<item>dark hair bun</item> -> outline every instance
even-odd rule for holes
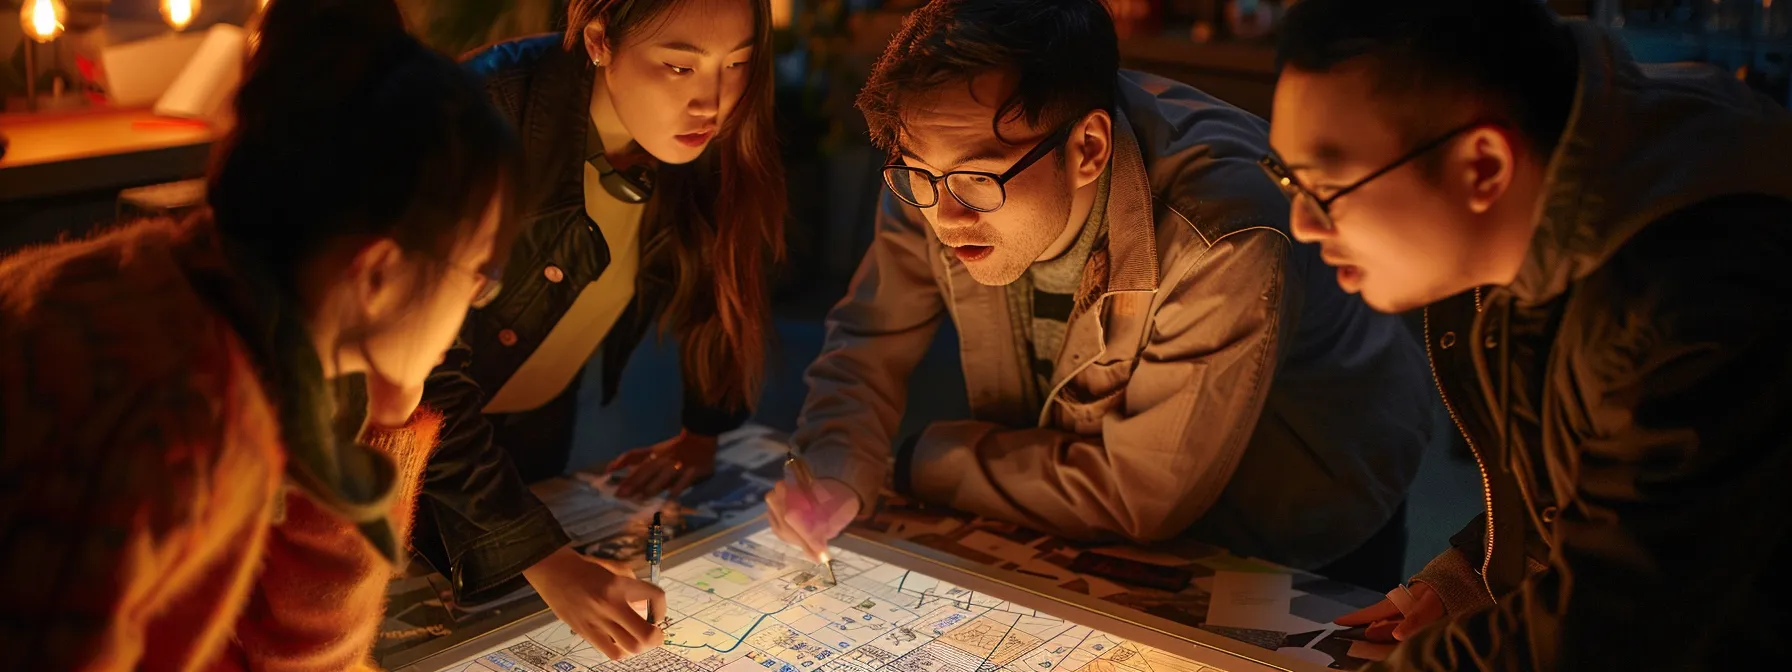
[[[271,0],[260,26],[257,45],[238,98],[239,113],[255,114],[265,105],[279,105],[293,111],[330,109],[374,86],[372,82],[423,47],[406,33],[402,16],[393,0]]]
[[[367,35],[403,33],[405,29],[402,14],[393,0],[271,0],[262,20],[261,37],[263,47],[272,42],[276,48],[300,47],[310,42],[349,39]]]
[[[235,97],[235,123],[216,148],[206,195],[219,231],[285,274],[338,236],[388,235],[410,250],[443,251],[467,233],[464,221],[477,218],[520,172],[520,147],[506,120],[493,108],[479,83],[450,59],[430,49],[408,34],[394,0],[272,0],[262,20],[258,41]]]

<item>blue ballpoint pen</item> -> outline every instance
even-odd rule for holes
[[[648,532],[647,543],[647,558],[650,569],[650,582],[658,587],[660,576],[660,567],[664,537],[661,522],[661,513],[655,512]],[[657,624],[659,618],[653,613],[651,601],[648,606],[647,621],[651,624]]]

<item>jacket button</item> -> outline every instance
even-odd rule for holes
[[[1546,523],[1552,523],[1556,520],[1558,513],[1557,507],[1553,506],[1548,506],[1542,510],[1541,515],[1542,520]]]
[[[1439,338],[1439,346],[1443,349],[1449,349],[1456,343],[1456,335],[1452,332],[1446,332]]]
[[[550,265],[544,269],[544,277],[551,283],[560,283],[564,278],[564,272],[558,266]]]
[[[498,339],[501,344],[508,347],[515,345],[518,339],[516,334],[513,330],[507,329],[499,331]]]

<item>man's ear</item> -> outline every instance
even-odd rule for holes
[[[1517,157],[1516,138],[1504,129],[1490,126],[1468,131],[1460,142],[1455,153],[1462,187],[1466,195],[1468,208],[1475,214],[1483,214],[1491,210],[1510,187],[1515,176]]]
[[[1085,116],[1073,129],[1067,144],[1067,160],[1076,188],[1080,188],[1096,181],[1106,168],[1112,155],[1113,147],[1113,136],[1112,117],[1105,110],[1096,110]]]
[[[609,65],[612,55],[608,44],[604,27],[600,21],[592,21],[586,25],[582,32],[584,45],[589,59],[600,65]]]

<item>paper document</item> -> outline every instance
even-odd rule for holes
[[[243,29],[227,24],[217,24],[208,30],[197,51],[156,103],[153,111],[158,115],[197,119],[212,119],[227,106],[240,81],[247,53],[247,37]]]
[[[1208,610],[1206,624],[1214,626],[1262,630],[1281,631],[1288,619],[1292,597],[1292,575],[1248,572],[1221,571],[1216,573]]]
[[[207,36],[203,33],[165,35],[104,47],[100,55],[101,67],[105,77],[106,90],[111,103],[119,107],[138,107],[150,105],[162,96],[190,61]]]

